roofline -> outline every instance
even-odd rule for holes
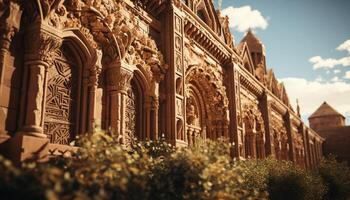
[[[327,115],[316,116],[312,116],[312,114],[309,118],[308,116],[308,119],[320,118],[325,117],[336,116],[340,116],[344,119],[347,119],[341,114],[325,114]]]

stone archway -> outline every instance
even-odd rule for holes
[[[273,140],[274,146],[275,156],[277,160],[288,160],[289,158],[289,146],[287,133],[283,125],[277,121],[275,120],[273,120],[274,127],[273,128]]]
[[[248,158],[255,158],[256,156],[256,136],[255,123],[255,119],[250,117],[246,116],[243,121],[244,121],[244,125],[245,135],[244,139],[245,149],[245,157]]]
[[[207,114],[205,107],[205,103],[202,95],[196,86],[191,83],[188,87],[186,101],[186,116],[187,134],[188,142],[189,144],[193,144],[195,140],[196,137],[206,138],[207,137],[206,130],[206,119],[208,115]]]
[[[213,75],[212,71],[208,70],[205,71],[203,66],[194,65],[187,68],[185,79],[186,95],[186,127],[188,140],[189,144],[194,141],[193,138],[199,136],[203,138],[214,139],[222,137],[228,137],[228,129],[227,108],[228,102],[222,81]],[[205,68],[209,69],[210,65]]]
[[[251,158],[256,158],[261,159],[265,157],[265,138],[264,123],[260,111],[252,105],[244,105],[243,108],[244,112],[243,116],[244,128],[244,134],[245,156]]]
[[[48,73],[46,90],[44,121],[44,132],[50,140],[51,143],[65,144],[69,144],[70,141],[79,129],[79,120],[80,108],[77,104],[81,99],[82,71],[82,67],[76,55],[72,49],[68,44],[63,43],[63,45],[55,52],[52,64],[48,69]]]

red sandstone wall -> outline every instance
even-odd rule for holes
[[[20,93],[21,83],[22,79],[21,75],[22,75],[23,51],[21,37],[18,33],[13,40],[10,47],[10,51],[3,53],[3,62],[0,68],[1,77],[0,90],[0,132],[8,132],[13,135],[16,130],[18,118]]]
[[[346,127],[341,127],[325,130],[320,134],[324,134],[328,136],[325,141],[323,145],[324,155],[333,154],[337,156],[339,160],[346,161],[349,165],[350,163],[350,126],[344,126]]]

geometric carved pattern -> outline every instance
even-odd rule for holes
[[[136,103],[135,88],[131,87],[127,90],[127,92],[125,106],[125,137],[125,142],[126,144],[130,144],[132,138],[134,138],[136,133]]]
[[[51,143],[64,144],[69,144],[71,135],[74,134],[75,129],[75,112],[74,108],[77,108],[73,105],[76,103],[75,96],[75,92],[77,88],[76,78],[77,78],[76,74],[72,72],[77,68],[68,63],[61,53],[60,55],[61,56],[53,61],[54,66],[50,67],[48,73],[48,77],[46,100],[45,116],[44,125],[44,131],[48,136]]]

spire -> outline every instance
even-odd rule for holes
[[[297,114],[299,118],[301,117],[300,110],[299,102],[297,98],[296,100],[297,106]]]
[[[250,52],[259,52],[265,54],[264,46],[260,40],[256,36],[253,32],[251,28],[250,27],[247,31],[246,35],[243,38],[240,43],[247,43],[248,49],[249,47]]]

